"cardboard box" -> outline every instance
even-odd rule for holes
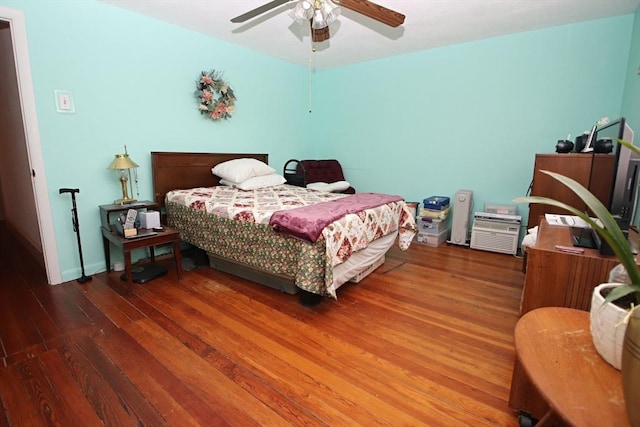
[[[123,234],[125,238],[132,237],[137,235],[137,229],[135,228],[127,228],[123,229]]]

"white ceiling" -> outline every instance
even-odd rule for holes
[[[295,4],[294,0],[242,24],[232,24],[230,19],[264,4],[270,0],[101,0],[101,1],[190,29],[306,67],[312,62],[314,69],[324,69],[501,35],[631,13],[639,6],[640,0],[376,0],[375,3],[406,15],[405,23],[397,28],[392,28],[344,8],[338,21],[330,26],[331,39],[316,45],[316,52],[312,53],[312,45],[308,26],[295,23],[288,14]]]

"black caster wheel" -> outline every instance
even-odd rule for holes
[[[299,290],[298,301],[301,305],[308,307],[312,307],[316,306],[320,304],[323,298],[322,296],[303,290]]]
[[[530,414],[526,413],[520,413],[518,417],[519,426],[522,427],[534,427],[537,422],[537,420],[533,419]]]

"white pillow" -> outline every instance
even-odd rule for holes
[[[250,158],[240,158],[231,160],[218,164],[212,168],[212,173],[215,175],[232,182],[239,183],[243,182],[250,178],[274,173],[275,169],[256,159]]]
[[[237,188],[243,190],[251,190],[279,185],[285,183],[286,179],[282,176],[278,174],[274,173],[272,174],[259,176],[248,179],[242,182],[233,182],[225,179],[221,179],[220,182],[222,185],[229,186],[233,188]]]
[[[328,192],[342,192],[350,187],[350,183],[346,181],[337,181],[332,183],[319,182],[311,183],[307,184],[307,188],[319,191]]]
[[[227,186],[233,188],[237,188],[237,183],[236,183],[223,178],[219,180],[219,184],[225,186]]]

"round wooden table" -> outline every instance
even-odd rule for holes
[[[557,307],[547,307],[536,309],[525,314],[517,323],[514,334],[516,355],[531,382],[549,405],[550,410],[536,426],[541,427],[557,416],[569,425],[603,427],[607,426],[624,427],[629,425],[624,399],[620,372],[604,361],[595,350],[590,331],[589,313],[581,310]]]

